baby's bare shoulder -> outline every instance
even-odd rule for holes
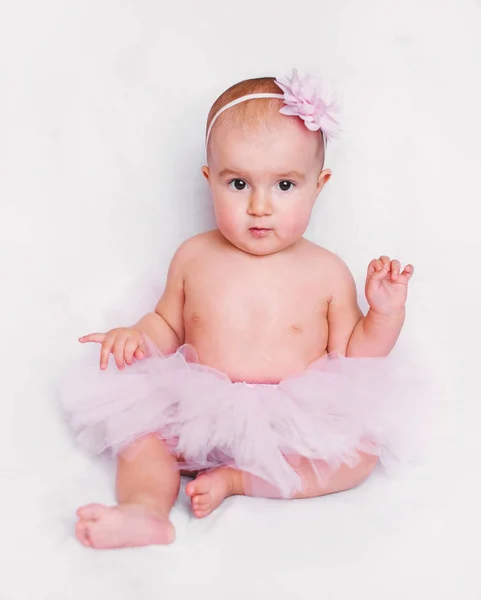
[[[190,263],[206,253],[215,249],[218,243],[216,231],[208,231],[191,237],[184,241],[179,247],[174,255],[173,262],[184,265]]]
[[[305,243],[302,249],[306,257],[313,268],[319,271],[320,269],[330,277],[343,278],[351,278],[351,273],[345,262],[337,255],[333,252],[321,246],[307,240],[305,240]]]

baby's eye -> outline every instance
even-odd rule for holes
[[[230,187],[234,186],[234,189],[238,191],[242,191],[247,187],[247,183],[244,180],[240,179],[235,179],[231,181],[230,180],[229,185]]]
[[[281,191],[289,191],[291,188],[291,186],[295,186],[296,185],[292,182],[287,180],[283,180],[278,184]]]

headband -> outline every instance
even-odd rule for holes
[[[213,127],[219,116],[232,107],[248,100],[260,98],[276,98],[283,99],[284,104],[278,112],[288,116],[296,116],[302,119],[309,130],[322,132],[325,146],[329,139],[336,137],[340,131],[339,124],[335,117],[339,110],[338,101],[333,98],[333,94],[320,81],[309,75],[303,75],[296,69],[292,69],[292,76],[274,80],[283,93],[255,93],[246,95],[228,103],[217,112],[211,121],[206,136],[206,148]]]

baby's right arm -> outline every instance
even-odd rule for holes
[[[152,340],[163,354],[172,354],[184,341],[184,330],[183,317],[185,268],[189,252],[189,243],[184,243],[176,252],[170,265],[165,289],[153,312],[147,314],[131,327],[123,327],[114,329],[106,333],[95,333],[79,338],[81,343],[92,342],[101,344],[100,361],[100,368],[103,370],[107,368],[110,354],[114,355],[115,361],[119,369],[123,369],[126,363],[130,366],[134,358],[141,359],[145,355],[144,348],[144,335]]]
[[[153,341],[163,354],[171,354],[184,342],[184,324],[183,320],[185,268],[186,256],[186,248],[183,244],[175,254],[169,268],[165,289],[153,312],[147,314],[137,323],[132,328],[144,334]]]

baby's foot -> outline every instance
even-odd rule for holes
[[[224,499],[232,495],[244,495],[242,479],[242,472],[229,468],[219,468],[207,473],[201,475],[191,482],[186,486],[186,493],[191,499],[192,509],[196,517],[201,518],[205,517],[218,507]]]
[[[113,507],[108,507],[98,504],[90,504],[78,509],[77,514],[79,518],[76,528],[76,537],[83,545],[100,549],[142,546],[154,544],[168,544],[174,541],[175,535],[175,530],[168,518],[140,504],[126,504]]]

